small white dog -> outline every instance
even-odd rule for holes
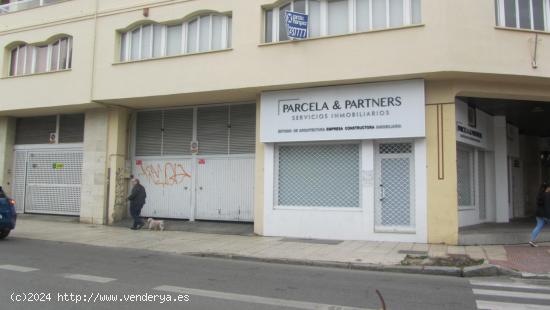
[[[148,218],[147,222],[149,230],[157,230],[164,231],[165,227],[164,222],[163,220],[156,220],[152,218]]]

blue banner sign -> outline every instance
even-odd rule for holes
[[[296,12],[286,11],[287,33],[288,37],[292,39],[303,39],[307,38],[308,32],[308,15]]]

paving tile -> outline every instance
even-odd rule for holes
[[[541,247],[535,248],[524,245],[518,246],[505,246],[504,248],[506,252],[506,259],[501,260],[497,259],[490,260],[491,262],[505,267],[525,272],[537,274],[543,274],[550,273],[550,254],[546,249]]]
[[[430,245],[429,249],[428,254],[430,257],[446,257],[447,255],[447,247],[446,245],[438,244],[433,244],[435,245]]]
[[[476,246],[465,246],[466,254],[472,258],[473,259],[488,259],[488,258],[485,252],[482,247]]]
[[[482,246],[487,258],[490,260],[507,260],[507,256],[506,251],[504,247],[500,245],[493,245],[491,246]]]
[[[412,248],[413,251],[429,251],[429,246],[428,244],[414,243],[414,244]]]
[[[465,247],[463,246],[448,246],[447,249],[447,254],[461,255],[465,255],[466,253]]]

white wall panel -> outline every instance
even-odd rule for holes
[[[234,221],[253,221],[254,191],[254,157],[249,156],[245,157],[229,157],[225,156],[221,157],[200,158],[197,167],[197,210],[196,219]]]
[[[169,218],[190,219],[192,212],[191,204],[192,184],[195,177],[192,165],[193,161],[190,157],[154,158],[150,157],[142,158],[137,157],[134,161],[133,166],[133,174],[140,179],[142,185],[145,187],[147,195],[146,203],[142,211],[142,216],[147,217]]]

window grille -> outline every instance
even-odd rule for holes
[[[322,145],[282,145],[278,147],[277,197],[277,205],[282,206],[305,207],[325,207],[360,208],[360,153],[358,144],[344,144]]]
[[[409,228],[414,227],[415,223],[414,218],[415,213],[414,206],[414,168],[413,143],[384,143],[378,145],[377,173],[378,181],[378,200],[376,212],[376,227],[392,227]]]

